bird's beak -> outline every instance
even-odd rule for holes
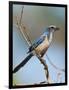
[[[56,27],[55,31],[60,30],[60,28],[58,27]]]

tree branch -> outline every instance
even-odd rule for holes
[[[45,60],[39,56],[37,54],[37,56],[40,61],[42,65],[43,63],[44,68],[47,81],[48,84],[52,83],[52,81],[49,74],[48,65],[46,64],[46,60]]]
[[[47,58],[49,62],[56,70],[64,72],[66,71],[63,69],[61,69],[54,64],[53,63],[50,59],[46,53]]]

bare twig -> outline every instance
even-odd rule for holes
[[[48,59],[48,60],[53,67],[57,70],[64,72],[66,71],[63,69],[61,69],[54,64],[53,63],[50,59],[47,54],[46,55]]]
[[[33,45],[32,44],[31,38],[29,36],[27,32],[27,27],[26,29],[25,25],[21,24],[23,25],[21,25],[23,29],[23,33],[24,33],[29,43],[29,46]]]
[[[17,16],[15,16],[16,24],[15,26],[17,27],[26,41],[29,46],[31,46],[32,43],[30,38],[27,32],[26,33],[26,28],[24,24],[20,24],[19,21],[19,17]]]
[[[24,8],[24,6],[22,6],[21,14],[20,17],[21,15],[19,24],[21,25],[22,21],[23,12]]]
[[[19,23],[21,26],[24,34],[25,34],[29,44],[30,47],[32,43],[30,38],[27,32],[26,33],[26,29],[25,25],[22,24],[22,20],[23,16],[24,6],[22,6],[21,15],[20,19],[20,23]],[[22,32],[22,31],[21,30],[21,32]]]

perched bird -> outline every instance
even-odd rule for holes
[[[50,26],[46,28],[44,33],[40,36],[40,38],[35,41],[29,48],[29,51],[27,53],[29,54],[19,65],[14,68],[13,73],[15,73],[29,61],[29,58],[30,60],[32,56],[34,56],[33,52],[35,52],[38,56],[43,57],[50,45],[52,41],[53,37],[55,31],[59,30],[59,28],[53,25],[50,25]]]

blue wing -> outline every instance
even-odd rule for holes
[[[44,41],[45,37],[44,35],[37,40],[36,41],[36,42],[31,45],[33,46],[30,46],[28,53],[34,50],[34,48],[35,48]]]

